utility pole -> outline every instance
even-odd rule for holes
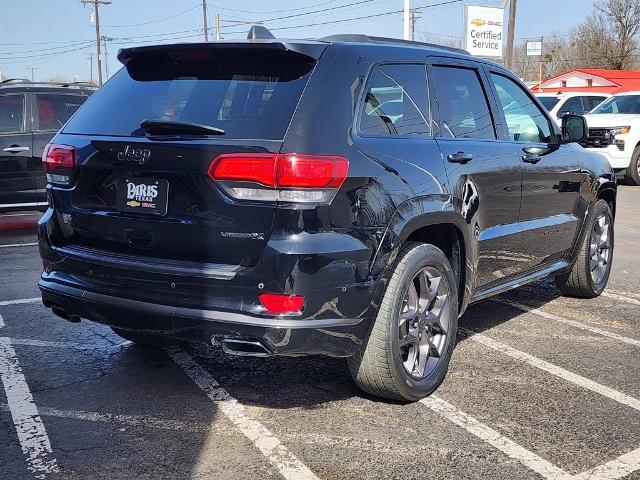
[[[97,59],[98,73],[98,82],[100,87],[103,83],[102,76],[101,51],[100,21],[99,23],[99,5],[108,5],[112,3],[111,1],[107,0],[80,0],[83,5],[92,4],[94,5],[95,26],[96,32]]]
[[[515,24],[516,20],[517,0],[509,0],[509,16],[508,27],[507,48],[505,60],[505,64],[508,69],[512,69],[512,63],[514,46]]]
[[[102,35],[101,39],[104,45],[104,52],[105,68],[105,72],[106,80],[110,79],[109,78],[108,56],[109,54],[107,47],[107,43],[108,41],[112,41],[114,39],[111,37],[106,36]]]
[[[31,71],[31,79],[32,83],[35,83],[34,74],[34,70],[38,69],[38,67],[27,67],[27,69]]]
[[[216,41],[220,41],[221,40],[220,21],[220,15],[218,14],[217,13],[215,17],[216,21]]]
[[[202,0],[203,16],[204,37],[205,42],[209,42],[208,33],[208,26],[207,11],[207,7],[206,0]]]
[[[543,68],[544,64],[543,47],[543,37],[541,37],[540,41],[541,47],[540,56],[539,71],[539,75],[538,92],[539,94],[542,90]]]
[[[90,83],[93,83],[93,52],[89,52],[88,54],[87,52],[87,59],[89,63],[90,67]]]
[[[420,11],[416,9],[411,9],[410,12],[411,35],[411,40],[413,41],[415,40],[416,26],[417,19],[421,18],[420,17]]]
[[[410,40],[410,0],[404,0],[403,23],[403,40]]]

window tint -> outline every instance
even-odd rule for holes
[[[537,97],[544,107],[549,111],[550,111],[556,106],[559,101],[559,98],[555,97],[544,96],[541,96]]]
[[[370,78],[362,109],[360,115],[359,130],[363,135],[425,135],[429,133],[427,110],[428,106],[426,76],[426,69],[424,65],[384,65],[375,68]]]
[[[45,94],[37,93],[36,97],[38,114],[39,130],[56,130],[60,129],[86,100],[89,96],[74,94]]]
[[[640,95],[619,95],[610,97],[596,108],[590,113],[597,114],[619,113],[630,114],[636,114],[640,113]]]
[[[592,110],[598,105],[604,101],[607,97],[593,96],[589,96],[587,97],[583,97],[583,101],[585,101],[587,106],[585,111],[590,111]]]
[[[434,77],[438,98],[441,131],[444,137],[487,139],[496,139],[495,130],[485,93],[478,74],[474,69],[435,66],[434,71]]]
[[[181,51],[170,49],[133,58],[86,102],[65,128],[65,132],[103,135],[144,136],[140,125],[143,120],[171,120],[202,124],[225,130],[224,138],[238,139],[249,138],[278,140],[283,138],[315,63],[307,57],[299,55],[286,55],[277,50],[243,49],[225,48]]]
[[[558,112],[558,116],[568,113],[578,115],[583,115],[584,111],[581,98],[583,97],[575,96],[577,97],[572,97],[568,98],[564,104],[560,108]]]
[[[0,95],[0,133],[11,133],[24,131],[24,122],[25,100],[24,95],[21,94],[17,95]]]
[[[548,119],[542,111],[521,86],[510,79],[501,75],[495,74],[491,74],[505,117],[511,139],[515,141],[528,142],[536,142],[549,143],[551,140],[552,129]]]

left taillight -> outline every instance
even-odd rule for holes
[[[69,185],[72,181],[73,174],[76,164],[76,148],[66,145],[48,144],[45,148],[42,159],[43,169],[46,175],[47,181],[53,184],[64,185]]]
[[[274,201],[286,203],[303,203],[326,204],[331,202],[348,175],[349,163],[345,157],[332,155],[249,153],[244,154],[223,154],[213,160],[208,171],[208,176],[215,181],[232,197],[241,200],[266,201]]]

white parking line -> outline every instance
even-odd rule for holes
[[[34,339],[14,338],[10,338],[12,345],[32,346],[36,347],[69,349],[86,350],[116,350],[131,345],[132,343],[127,341],[117,344],[106,343],[102,344],[94,344],[86,343],[88,344],[69,342],[50,341]]]
[[[639,448],[606,463],[574,476],[574,480],[614,480],[622,478],[640,469],[640,448]]]
[[[209,426],[202,422],[174,420],[165,419],[147,416],[114,414],[89,411],[73,410],[66,410],[49,407],[39,407],[39,412],[42,417],[50,417],[93,422],[103,423],[112,425],[115,423],[130,427],[137,427],[189,432],[194,433],[205,433],[209,431]],[[229,429],[223,426],[216,425],[216,433],[227,433]],[[0,411],[9,411],[8,405],[0,402]]]
[[[168,348],[167,353],[185,372],[196,384],[221,410],[231,421],[260,451],[267,459],[280,473],[286,480],[317,480],[316,475],[307,467],[276,438],[272,432],[259,422],[247,416],[242,405],[234,398],[205,370],[185,352],[178,348]]]
[[[640,347],[640,340],[638,340],[627,337],[602,329],[588,325],[583,323],[546,312],[537,308],[530,307],[520,303],[513,301],[501,299],[492,299],[493,302],[498,303],[545,318],[566,324],[574,327],[592,332],[618,341],[624,343]]]
[[[620,456],[608,462],[581,473],[573,475],[525,448],[435,395],[432,395],[420,401],[425,405],[448,420],[530,469],[546,479],[551,480],[618,480],[640,469],[640,448]]]
[[[633,295],[622,292],[606,291],[602,293],[602,296],[620,301],[632,304],[633,305],[640,306],[640,300],[633,298]]]
[[[28,469],[38,478],[44,478],[46,474],[58,472],[57,462],[53,455],[50,441],[30,392],[15,352],[8,338],[0,337],[0,379],[4,387],[10,411],[21,447],[26,459]]]
[[[491,428],[483,424],[474,418],[445,401],[434,395],[420,401],[426,406],[485,442],[504,453],[509,457],[518,461],[544,478],[552,480],[567,480],[571,478],[571,474],[557,466],[547,461]]]
[[[6,327],[5,326],[4,320],[1,314],[0,317],[0,328]]]
[[[571,372],[548,362],[499,342],[488,337],[482,334],[477,334],[471,331],[464,329],[460,329],[461,332],[469,335],[469,339],[474,341],[494,350],[526,363],[534,367],[556,376],[576,385],[604,396],[636,410],[640,411],[640,400]]]
[[[0,248],[23,247],[28,246],[36,246],[39,244],[37,243],[21,243],[19,244],[10,244],[0,245]]]
[[[39,297],[34,297],[32,298],[17,299],[15,300],[0,301],[0,306],[14,305],[19,304],[27,304],[41,302],[43,298]]]
[[[633,298],[640,300],[640,293],[628,292],[618,290],[607,287],[607,289],[602,293],[607,294],[619,295],[621,296]]]

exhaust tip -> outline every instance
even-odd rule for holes
[[[238,339],[229,339],[223,339],[221,343],[223,351],[228,354],[237,356],[260,357],[267,357],[272,355],[272,352],[268,349],[259,341],[254,341]]]

